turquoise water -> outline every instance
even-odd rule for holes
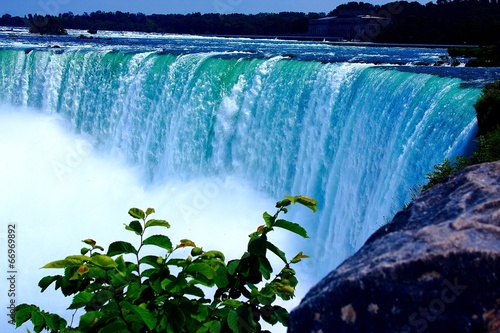
[[[139,167],[146,185],[151,186],[173,179],[194,180],[202,176],[221,177],[233,176],[250,182],[255,189],[277,198],[289,193],[301,193],[318,199],[320,208],[315,229],[335,251],[335,258],[343,258],[358,248],[371,232],[408,199],[408,189],[425,180],[423,176],[444,158],[463,153],[471,140],[474,128],[474,111],[472,106],[479,94],[479,89],[462,87],[461,79],[406,72],[360,63],[328,63],[300,61],[279,56],[262,59],[243,57],[238,54],[198,53],[182,55],[159,54],[155,52],[127,52],[103,50],[70,50],[61,53],[48,50],[7,50],[0,50],[2,69],[0,100],[11,105],[35,108],[46,114],[57,114],[69,121],[75,132],[90,136],[97,150],[107,155],[120,154],[127,162]],[[324,249],[314,249],[320,258]]]
[[[48,48],[55,41],[22,40],[0,49],[0,95],[2,126],[0,141],[3,157],[0,199],[7,204],[0,211],[5,220],[18,221],[27,243],[41,242],[44,234],[60,235],[67,242],[101,235],[105,241],[121,238],[117,212],[125,213],[131,205],[154,206],[167,220],[175,219],[190,233],[196,233],[212,245],[238,253],[248,234],[258,225],[263,210],[272,210],[272,204],[286,194],[302,194],[318,199],[319,210],[315,215],[299,209],[288,218],[303,222],[312,239],[306,240],[279,238],[291,252],[303,249],[313,257],[300,268],[306,287],[327,273],[361,246],[363,242],[410,198],[409,189],[424,181],[424,176],[436,163],[467,151],[470,147],[476,128],[473,105],[481,92],[480,74],[469,69],[418,67],[406,64],[424,59],[437,59],[442,50],[349,48],[329,48],[331,54],[326,62],[323,44],[265,41],[231,40],[214,39],[170,37],[173,40],[134,41],[133,47],[122,40],[113,40],[114,45],[80,43],[73,39],[56,40],[60,48]],[[48,249],[46,255],[38,258],[37,268],[64,251],[42,242]],[[374,57],[387,60],[385,64],[369,62]],[[337,50],[343,55],[342,61],[334,61]],[[34,218],[44,223],[32,226]]]

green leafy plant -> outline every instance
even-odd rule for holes
[[[280,213],[287,213],[288,205],[299,203],[316,212],[316,201],[303,196],[288,196],[276,204],[277,212],[273,215],[266,212],[262,215],[265,222],[249,235],[247,251],[239,258],[225,262],[225,255],[217,250],[205,250],[188,239],[184,239],[174,246],[169,237],[163,234],[149,234],[153,228],[170,228],[170,224],[164,220],[150,218],[155,211],[150,207],[146,211],[136,208],[129,209],[129,215],[135,219],[125,226],[126,230],[133,232],[140,240],[137,247],[128,242],[120,241],[111,243],[107,252],[92,239],[82,240],[86,245],[78,254],[48,263],[43,268],[64,269],[64,274],[43,277],[39,283],[42,293],[52,284],[66,296],[72,296],[72,301],[68,309],[85,311],[75,328],[59,315],[46,312],[35,305],[22,304],[16,307],[16,323],[17,327],[30,320],[34,327],[34,331],[115,333],[120,332],[194,332],[198,333],[237,332],[262,332],[261,320],[273,325],[279,323],[286,326],[288,321],[288,310],[274,303],[279,298],[286,301],[293,298],[298,281],[291,266],[308,257],[301,252],[288,260],[287,255],[269,240],[268,234],[277,227],[307,238],[307,231],[298,224],[279,218]],[[275,254],[284,266],[273,276],[274,269],[268,258],[269,253]],[[157,255],[142,255],[142,250],[147,247],[163,254]],[[191,248],[190,255],[178,256],[178,252],[187,254],[185,248]],[[213,295],[207,297],[208,290],[213,291]]]
[[[478,136],[483,136],[490,132],[499,129],[500,125],[500,80],[486,84],[480,97],[474,105],[476,112],[478,124]]]
[[[468,166],[481,163],[497,161],[500,160],[500,80],[486,84],[481,95],[474,105],[478,124],[477,141],[477,149],[469,156],[457,156],[452,160],[446,159],[441,163],[434,166],[434,170],[428,173],[426,176],[428,182],[421,188],[424,191],[441,182],[450,175],[459,171]]]
[[[471,164],[471,159],[463,156],[457,156],[451,162],[449,159],[445,158],[443,162],[434,166],[434,170],[430,172],[426,175],[427,183],[422,187],[422,191],[426,190],[441,182],[449,176],[463,169]]]
[[[478,131],[476,135],[476,139],[477,149],[469,156],[462,155],[457,156],[452,159],[445,158],[443,162],[438,164],[434,165],[433,170],[425,175],[427,182],[423,185],[419,184],[410,190],[411,194],[411,201],[404,204],[401,210],[406,210],[413,200],[415,200],[421,193],[442,182],[451,175],[464,169],[469,166],[482,163],[500,161],[500,80],[491,83],[487,83],[484,88],[481,95],[474,105],[478,126]],[[391,219],[387,217],[383,217],[386,223],[390,223]],[[461,50],[455,50],[452,52],[458,52]]]

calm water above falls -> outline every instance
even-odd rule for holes
[[[126,34],[90,41],[80,41],[73,36],[53,38],[32,37],[19,32],[14,39],[8,31],[0,35],[0,89],[1,117],[0,146],[3,156],[12,156],[0,165],[0,200],[6,204],[0,211],[6,220],[18,221],[27,242],[40,244],[46,235],[58,234],[78,249],[80,237],[101,237],[99,231],[106,230],[103,242],[120,239],[121,214],[133,205],[154,206],[161,217],[178,222],[190,233],[199,233],[199,243],[237,252],[248,233],[259,224],[262,210],[272,210],[272,203],[286,194],[302,194],[318,199],[319,211],[313,215],[299,209],[289,219],[302,220],[312,240],[281,239],[290,252],[305,249],[312,257],[302,268],[306,286],[324,275],[360,247],[368,236],[410,198],[409,189],[424,181],[424,175],[445,158],[466,152],[474,136],[475,122],[473,106],[486,79],[500,77],[495,70],[422,66],[416,63],[433,63],[447,52],[443,49],[421,49],[335,46],[320,43]],[[36,268],[61,255],[61,248],[47,251],[47,257],[37,259]],[[31,224],[35,216],[44,226]],[[234,234],[244,234],[241,242]],[[234,232],[224,229],[236,225]]]

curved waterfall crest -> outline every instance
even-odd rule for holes
[[[285,194],[302,194],[318,199],[320,209],[316,216],[314,258],[311,262],[320,276],[358,248],[394,209],[409,199],[408,189],[423,181],[423,176],[444,158],[463,153],[472,140],[475,124],[474,103],[480,93],[478,89],[461,87],[461,80],[359,63],[327,63],[297,60],[286,56],[257,57],[241,52],[209,52],[174,55],[163,52],[134,52],[82,48],[63,51],[42,49],[28,51],[8,48],[0,50],[0,101],[11,105],[35,108],[46,114],[59,114],[70,123],[74,131],[91,137],[97,151],[112,156],[120,156],[140,169],[145,179],[153,186],[171,179],[190,181],[205,177],[235,177],[248,182],[257,190],[278,198]]]

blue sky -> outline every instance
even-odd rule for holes
[[[7,14],[22,16],[29,13],[48,14],[52,15],[71,11],[76,14],[100,10],[105,11],[141,12],[146,14],[159,13],[179,13],[183,14],[195,12],[208,13],[247,13],[292,11],[307,12],[329,12],[341,3],[345,3],[352,0],[228,0],[0,0],[0,15]],[[391,0],[381,2],[377,0],[377,3],[385,3]]]

